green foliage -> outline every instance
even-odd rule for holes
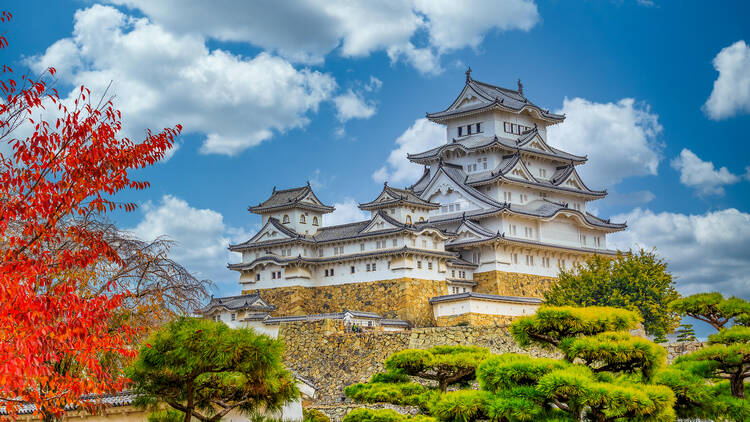
[[[164,409],[166,410],[161,410],[150,413],[147,417],[147,422],[182,422],[184,419],[184,414],[181,412],[169,409]]]
[[[488,392],[472,390],[462,390],[445,393],[442,397],[435,405],[431,413],[441,421],[462,422],[467,422],[474,421],[478,419],[486,419],[486,402],[491,396]]]
[[[750,303],[739,298],[733,297],[726,299],[718,292],[697,294],[675,300],[670,303],[670,310],[681,315],[689,316],[708,323],[713,326],[716,330],[721,330],[734,319],[736,323],[744,324],[750,314]]]
[[[381,372],[373,375],[370,380],[371,383],[388,383],[409,382],[410,380],[409,376],[403,373],[397,372]]]
[[[678,329],[676,333],[678,342],[693,342],[697,340],[695,336],[695,332],[692,324],[681,324]]]
[[[163,401],[175,409],[203,421],[217,421],[234,409],[251,414],[261,409],[275,411],[299,395],[291,375],[285,368],[281,358],[283,347],[281,342],[264,335],[259,335],[250,329],[231,329],[224,324],[203,319],[189,318],[180,318],[150,336],[141,348],[137,359],[125,373],[134,383],[133,389],[137,397],[136,404],[143,407]]]
[[[588,336],[610,331],[618,331],[634,329],[641,320],[640,316],[634,312],[618,308],[598,307],[578,308],[567,306],[558,307],[541,306],[533,316],[518,318],[511,326],[511,332],[518,343],[523,347],[534,344],[545,346],[558,346],[563,339],[578,336]]]
[[[507,353],[493,356],[485,361],[477,370],[477,377],[483,390],[495,393],[521,386],[535,386],[541,377],[553,370],[566,368],[571,365],[566,362],[549,358],[533,358],[527,355]]]
[[[385,362],[385,367],[389,372],[402,373],[429,380],[437,381],[441,390],[445,392],[449,385],[468,381],[474,379],[477,366],[489,356],[489,352],[486,348],[465,346],[438,346],[427,350],[415,349],[407,349],[393,354]]]
[[[671,274],[667,271],[667,264],[655,254],[655,253],[642,250],[625,254],[619,253],[615,259],[597,255],[589,256],[582,264],[578,264],[570,270],[561,269],[557,281],[545,294],[545,303],[557,306],[578,306],[582,307],[603,306],[622,308],[638,312],[643,318],[643,327],[648,334],[660,337],[676,328],[679,319],[675,311],[669,309],[668,304],[679,297],[674,285]]]
[[[330,418],[326,414],[319,410],[315,409],[303,409],[303,422],[330,422]]]
[[[390,403],[400,405],[409,405],[416,406],[425,411],[429,411],[431,407],[439,395],[439,391],[425,387],[420,384],[408,382],[406,383],[389,383],[371,382],[369,383],[360,383],[347,386],[344,390],[345,395],[358,402],[373,403]]]
[[[639,372],[646,379],[650,379],[654,371],[664,366],[666,362],[666,349],[646,339],[639,337],[635,337],[626,332],[604,332],[594,336],[573,338],[567,338],[561,342],[560,348],[565,355],[568,361],[573,362],[576,358],[582,360],[586,365],[591,367],[597,372],[603,371],[628,373]]]
[[[348,413],[342,420],[342,422],[438,422],[435,418],[422,415],[418,415],[411,417],[406,416],[390,409],[380,409],[376,410],[360,408],[361,409],[355,409]]]

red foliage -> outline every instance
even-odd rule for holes
[[[68,108],[60,101],[55,90],[48,87],[43,78],[33,80],[24,76],[19,81],[12,79],[12,70],[4,65],[0,82],[0,142],[11,146],[12,152],[0,155],[0,402],[12,415],[20,402],[31,403],[47,415],[59,415],[65,405],[87,405],[79,401],[82,394],[110,392],[122,388],[125,380],[105,369],[106,354],[129,356],[135,352],[128,346],[133,331],[130,327],[113,325],[112,318],[123,294],[93,295],[85,290],[88,268],[103,260],[118,265],[119,257],[97,231],[67,223],[73,218],[92,212],[104,212],[119,208],[130,212],[136,205],[113,202],[112,195],[123,189],[145,189],[149,183],[130,179],[129,171],[151,165],[162,158],[181,129],[179,125],[157,134],[148,133],[143,143],[117,137],[121,128],[120,113],[111,102],[91,103],[89,90],[81,86],[77,100]],[[19,139],[12,137],[28,124],[33,125],[33,135]],[[52,122],[33,118],[43,111],[58,117]],[[0,21],[7,22],[12,16],[3,11]],[[0,49],[7,47],[7,40],[0,35]]]

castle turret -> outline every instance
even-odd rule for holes
[[[395,188],[388,186],[386,182],[382,191],[375,200],[358,205],[360,209],[371,212],[371,219],[380,210],[384,211],[392,218],[404,224],[412,224],[427,221],[429,212],[440,208],[440,204],[433,203],[420,198],[420,197],[410,190]]]
[[[308,182],[306,186],[282,190],[277,190],[274,186],[271,196],[266,200],[256,206],[248,207],[249,211],[262,216],[264,226],[270,218],[276,218],[284,227],[302,235],[314,235],[322,224],[322,215],[335,211],[335,208],[324,204],[317,198]]]

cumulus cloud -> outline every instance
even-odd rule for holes
[[[169,195],[164,195],[158,203],[148,202],[141,206],[142,218],[135,227],[128,229],[141,239],[148,241],[164,236],[176,242],[169,254],[173,259],[201,277],[209,278],[218,284],[230,285],[236,282],[235,273],[226,269],[227,263],[238,261],[238,257],[227,250],[229,244],[247,240],[250,236],[245,230],[229,226],[224,222],[222,214],[210,209],[198,209],[191,206],[185,200]]]
[[[537,5],[531,0],[472,0],[465,2],[415,0],[411,1],[392,0],[375,2],[360,2],[355,5],[345,0],[302,0],[279,2],[268,0],[250,2],[239,0],[224,0],[208,3],[195,0],[165,0],[157,2],[146,0],[108,0],[112,3],[138,9],[159,24],[176,33],[196,33],[219,40],[245,42],[276,53],[294,62],[319,63],[334,50],[343,57],[363,57],[377,51],[386,51],[392,61],[405,60],[423,73],[436,73],[440,71],[439,56],[445,52],[466,47],[476,48],[488,31],[528,30],[539,21]],[[414,46],[415,35],[423,31],[428,35],[426,45]]]
[[[102,93],[112,80],[117,107],[124,113],[125,133],[137,140],[147,128],[158,129],[181,123],[186,133],[197,133],[206,136],[201,152],[233,155],[272,137],[274,133],[304,126],[308,121],[308,113],[316,111],[321,102],[329,100],[336,87],[336,82],[330,75],[308,69],[297,69],[284,59],[265,52],[248,59],[220,49],[210,50],[201,34],[172,32],[146,18],[133,18],[109,6],[96,5],[76,12],[73,36],[55,42],[43,54],[26,59],[33,70],[39,71],[51,65],[57,67],[61,81],[77,85],[84,84],[95,93]],[[184,11],[190,7],[181,7],[175,10]]]
[[[683,149],[678,157],[674,158],[671,162],[671,166],[675,169],[680,172],[680,182],[689,187],[696,189],[699,195],[724,195],[724,185],[736,183],[741,180],[740,176],[731,173],[726,167],[722,167],[717,170],[712,162],[702,160],[689,149]]]
[[[385,164],[372,174],[372,178],[377,182],[383,182],[388,181],[394,184],[406,184],[416,182],[423,173],[422,167],[409,161],[406,155],[422,152],[434,148],[446,143],[446,135],[445,128],[424,118],[419,118],[413,124],[396,139],[396,149],[392,150]]]
[[[336,115],[338,120],[342,123],[352,119],[367,119],[373,116],[376,111],[376,106],[372,101],[368,101],[363,98],[361,94],[357,93],[350,89],[345,93],[332,98],[336,108]]]
[[[368,220],[368,214],[358,208],[358,204],[353,198],[347,198],[343,201],[334,203],[335,211],[323,216],[323,224],[326,226],[344,224],[359,221]]]
[[[657,114],[651,112],[648,105],[627,97],[615,103],[597,103],[581,98],[569,99],[565,97],[562,108],[556,112],[566,114],[565,122],[548,128],[548,140],[551,144],[569,152],[581,155],[588,155],[589,161],[578,169],[587,184],[597,187],[609,187],[630,176],[656,175],[661,157],[661,145],[657,138],[662,131]]]
[[[750,113],[750,48],[743,39],[721,50],[713,60],[714,67],[720,74],[714,83],[712,92],[703,107],[704,112],[713,120],[725,119],[741,113]]]
[[[632,247],[656,248],[658,254],[665,258],[673,275],[677,276],[677,286],[682,294],[691,294],[700,292],[719,291],[727,295],[736,295],[750,300],[750,215],[733,208],[694,215],[667,212],[655,213],[650,210],[637,208],[629,213],[612,217],[613,222],[627,220],[629,227],[627,231],[614,234],[609,237],[610,247],[625,249]]]

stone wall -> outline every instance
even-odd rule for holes
[[[513,317],[501,315],[493,315],[473,313],[465,313],[460,315],[446,316],[441,316],[437,318],[436,323],[437,327],[472,326],[507,326],[517,317]]]
[[[391,353],[409,348],[424,349],[439,345],[475,345],[489,348],[493,353],[505,353],[509,352],[530,353],[536,356],[550,356],[550,352],[536,349],[527,352],[520,348],[511,337],[506,326],[473,326],[416,328],[410,331],[400,332],[367,332],[355,333],[345,330],[342,321],[328,320],[322,320],[313,322],[298,322],[281,324],[279,337],[286,345],[284,360],[287,366],[301,376],[311,381],[317,388],[314,406],[338,404],[342,402],[344,387],[354,383],[367,381],[373,374],[383,370],[383,362]]]
[[[268,302],[278,307],[273,316],[301,315],[334,312],[340,312],[345,309],[378,313],[384,317],[403,319],[418,327],[436,325],[429,299],[433,297],[448,294],[447,282],[443,281],[408,278],[315,287],[292,286],[261,290],[262,297]],[[253,289],[242,293],[252,293]]]
[[[511,272],[497,271],[487,271],[489,272],[474,273],[474,280],[477,284],[473,291],[481,293],[510,296],[521,296],[543,298],[544,293],[557,278],[554,277],[543,276]]]

